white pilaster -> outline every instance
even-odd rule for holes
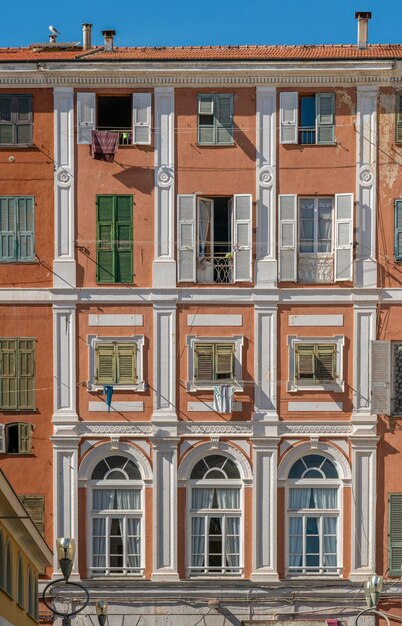
[[[154,408],[152,417],[152,421],[157,422],[166,422],[177,421],[176,405],[176,307],[171,303],[166,304],[154,304],[154,340],[153,344],[154,376]]]
[[[377,89],[372,87],[357,87],[356,136],[356,236],[357,243],[355,267],[355,287],[375,287],[377,283],[376,240],[376,195],[377,191],[376,178],[377,146]]]
[[[74,92],[72,88],[56,87],[54,91],[54,212],[55,234],[55,256],[53,264],[53,286],[61,288],[76,286],[76,273],[74,239],[74,122]]]
[[[271,287],[277,284],[276,235],[276,89],[272,87],[257,87],[256,92],[256,176],[257,220],[256,234],[257,248],[256,271],[256,287]]]
[[[254,471],[253,488],[253,572],[251,577],[253,581],[265,582],[278,580],[277,565],[277,449],[279,438],[253,439],[253,467]]]
[[[369,574],[375,572],[376,524],[376,455],[377,437],[364,438],[358,437],[351,437],[352,447],[352,522],[351,526],[352,544],[352,566],[350,579],[354,581],[366,581]]]
[[[157,581],[179,580],[177,569],[177,463],[178,437],[169,439],[153,439],[154,483],[153,502],[154,506],[153,525],[153,550],[154,556],[152,580]]]
[[[54,404],[53,423],[73,423],[78,421],[76,410],[76,335],[75,323],[76,315],[75,305],[59,304],[53,306],[53,360],[54,382]]]
[[[271,425],[278,422],[277,405],[277,305],[256,305],[254,309],[255,323],[255,355],[254,360],[255,394],[254,435],[257,437],[274,434],[271,429],[269,433],[265,431],[265,425],[268,421]]]
[[[174,176],[174,88],[155,88],[154,99],[155,150],[154,154],[155,176],[155,241],[153,271],[153,286],[167,288],[176,286],[176,269],[174,243],[174,213],[175,201]]]
[[[352,420],[356,421],[377,419],[371,413],[371,385],[370,381],[371,361],[371,340],[376,339],[376,307],[372,305],[356,304],[354,308],[353,356],[353,411]]]

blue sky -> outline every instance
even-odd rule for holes
[[[192,0],[136,0],[68,0],[62,3],[51,0],[17,0],[3,3],[1,12],[2,26],[0,37],[0,47],[25,46],[38,41],[48,41],[48,25],[53,24],[61,32],[60,41],[82,41],[81,25],[85,20],[94,24],[93,43],[102,45],[101,29],[112,28],[117,31],[116,46],[190,45],[285,44],[356,43],[355,11],[373,11],[373,17],[369,26],[369,43],[402,43],[402,0],[257,0]]]

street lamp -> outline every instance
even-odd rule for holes
[[[373,613],[382,617],[386,620],[388,626],[390,626],[390,622],[388,616],[383,612],[378,610],[377,607],[380,598],[383,585],[383,577],[376,574],[373,574],[364,584],[364,591],[366,600],[367,608],[359,612],[356,617],[355,626],[358,626],[358,621],[360,617],[364,614],[369,613]]]
[[[45,605],[53,614],[62,617],[62,626],[70,626],[72,617],[83,611],[88,605],[90,598],[88,590],[81,583],[69,581],[73,566],[75,554],[75,540],[71,538],[58,538],[56,541],[58,560],[63,577],[49,582],[43,590],[42,598]],[[76,587],[83,591],[85,595],[82,605],[73,611],[67,612],[63,612],[57,611],[47,599],[46,594],[47,590],[60,584]],[[96,605],[96,611],[100,626],[105,626],[107,615],[107,602],[102,601],[98,601]]]

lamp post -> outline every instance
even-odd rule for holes
[[[383,585],[383,577],[376,574],[373,574],[364,584],[364,589],[367,607],[358,613],[355,622],[355,626],[358,626],[358,621],[360,617],[364,614],[371,613],[378,615],[386,620],[388,626],[390,626],[390,622],[388,616],[383,612],[378,610],[377,607],[380,598]]]
[[[63,574],[63,578],[56,579],[47,584],[43,591],[42,598],[44,603],[49,610],[55,615],[62,617],[62,626],[70,626],[72,617],[83,611],[88,605],[90,598],[88,590],[80,583],[69,581],[73,566],[75,554],[75,541],[71,538],[60,538],[56,540],[57,552],[60,568]],[[53,587],[58,587],[60,583],[66,586],[71,586],[76,587],[85,593],[85,597],[81,605],[73,611],[60,612],[56,610],[46,598],[46,592]],[[102,601],[98,601],[96,605],[96,611],[100,626],[105,626],[107,615],[107,602]]]

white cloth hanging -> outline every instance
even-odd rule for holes
[[[232,413],[233,409],[233,405],[234,389],[233,385],[224,385],[215,385],[214,390],[214,410],[219,413]]]

